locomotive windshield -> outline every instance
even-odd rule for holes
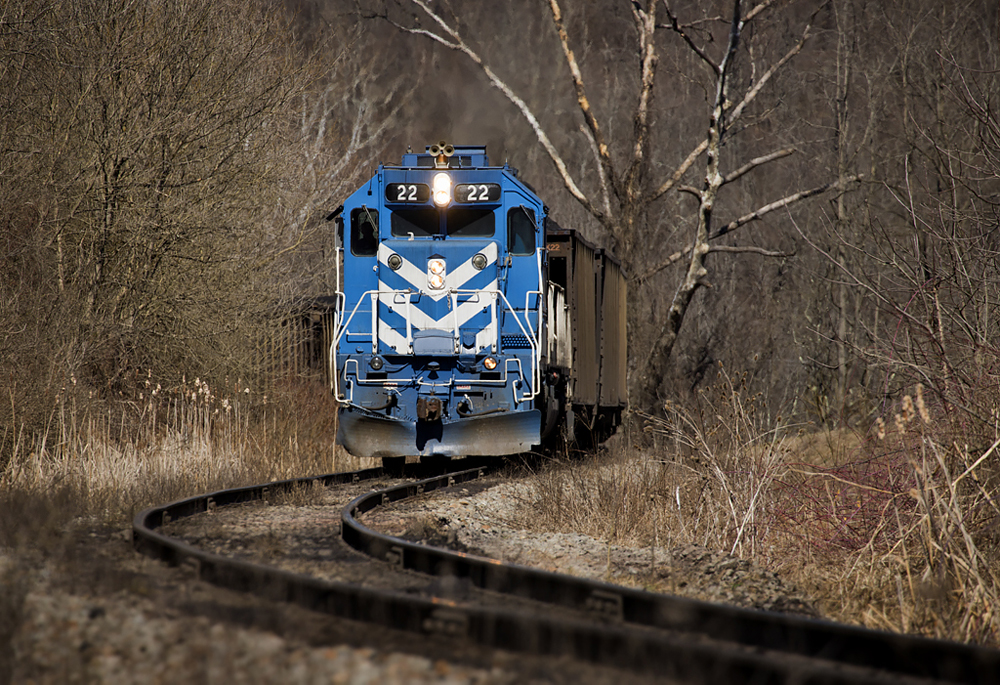
[[[494,213],[492,209],[455,207],[447,211],[447,232],[448,236],[465,237],[489,237],[494,235],[495,229]]]
[[[351,216],[351,252],[357,256],[373,256],[377,253],[378,241],[378,212],[365,207],[361,207],[352,211]]]
[[[445,213],[446,235],[454,237],[492,237],[495,232],[495,217],[492,209],[472,207],[452,207]],[[393,211],[391,215],[391,235],[395,237],[428,237],[440,234],[440,211],[433,208],[414,208]]]
[[[393,211],[391,215],[391,234],[395,237],[407,237],[411,235],[415,237],[425,237],[440,234],[440,216],[438,210],[433,208],[417,208]]]

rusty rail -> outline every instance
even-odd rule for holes
[[[436,634],[493,648],[537,654],[560,656],[697,683],[917,683],[935,682],[1000,683],[1000,652],[969,645],[875,631],[794,616],[750,610],[663,595],[508,564],[413,543],[374,532],[358,522],[357,516],[378,506],[480,478],[490,469],[484,464],[427,478],[427,466],[408,464],[390,472],[382,468],[292,480],[216,492],[148,509],[135,516],[132,539],[138,551],[172,564],[191,563],[202,580],[337,616],[424,634]],[[483,590],[508,594],[538,602],[540,611],[524,613],[449,603],[322,580],[211,554],[157,531],[167,522],[219,507],[266,498],[275,493],[317,483],[325,485],[363,481],[390,475],[424,479],[359,496],[342,510],[342,536],[349,545],[399,567],[434,575],[466,578]],[[544,608],[556,605],[578,613],[560,619]]]

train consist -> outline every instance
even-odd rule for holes
[[[490,166],[484,147],[440,145],[404,154],[400,166],[383,165],[329,217],[337,222],[343,269],[328,360],[331,389],[340,404],[338,442],[354,455],[366,457],[509,455],[565,441],[601,442],[617,430],[626,402],[626,283],[618,260],[547,218],[548,208],[511,166]]]

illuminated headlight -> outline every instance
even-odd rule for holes
[[[435,175],[432,184],[432,196],[434,204],[440,207],[447,205],[451,200],[451,193],[452,185],[451,180],[448,174],[443,172]]]
[[[445,287],[446,279],[446,263],[444,259],[438,258],[433,258],[428,261],[428,284],[431,290],[440,290]]]
[[[474,255],[471,261],[473,266],[478,270],[483,270],[487,264],[487,258],[483,253],[478,253]]]
[[[398,270],[402,265],[403,260],[399,255],[394,253],[390,255],[387,259],[387,263],[389,267],[393,270]]]
[[[494,357],[490,356],[491,357],[486,357],[483,361],[483,365],[486,369],[490,371],[494,370],[497,366],[497,361]]]

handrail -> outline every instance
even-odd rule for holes
[[[530,391],[521,394],[520,401],[530,400],[538,394],[540,386],[540,337],[542,325],[543,299],[541,291],[530,291],[526,296],[523,322],[503,291],[496,289],[468,289],[456,288],[446,291],[451,300],[454,323],[452,333],[457,345],[460,337],[457,310],[458,296],[464,294],[489,295],[491,300],[491,320],[489,325],[494,334],[493,351],[498,349],[501,333],[496,310],[497,298],[501,299],[529,344],[531,353]],[[410,288],[397,290],[368,290],[362,293],[344,322],[342,308],[335,319],[334,334],[330,347],[331,390],[338,401],[351,402],[340,394],[339,377],[336,360],[340,344],[362,302],[370,296],[372,304],[372,325],[370,334],[373,354],[378,351],[378,305],[385,296],[405,295],[406,340],[408,349],[412,351],[412,296],[415,292]],[[538,307],[528,309],[530,294],[538,294]],[[529,313],[533,309],[537,316],[537,332],[531,325]],[[338,297],[344,297],[343,293],[338,293]],[[424,291],[416,291],[423,296]]]

